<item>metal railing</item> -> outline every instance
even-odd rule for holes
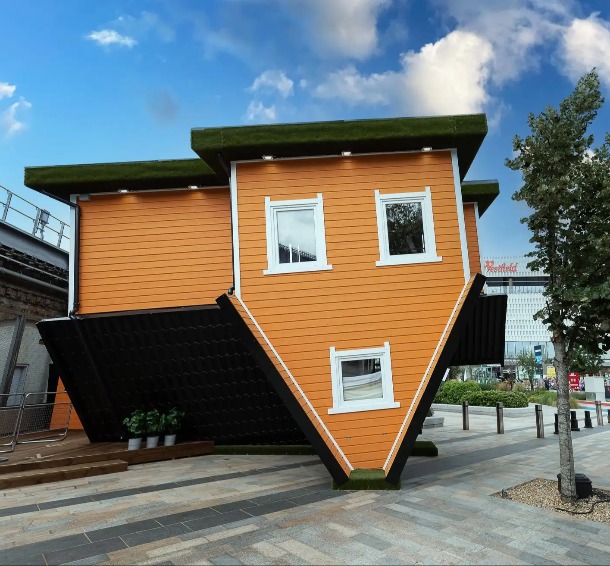
[[[43,442],[57,442],[66,438],[72,409],[72,405],[66,392],[44,392],[37,392],[14,394],[0,394],[0,454],[13,452],[17,444],[23,444]],[[6,461],[6,458],[1,458],[0,461]]]
[[[52,245],[65,250],[69,249],[69,234],[70,226],[47,211],[19,196],[8,189],[0,185],[0,221],[10,225],[34,236]]]

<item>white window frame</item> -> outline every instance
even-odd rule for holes
[[[385,342],[383,347],[354,350],[338,351],[334,347],[330,347],[330,358],[333,401],[333,407],[328,410],[328,414],[336,414],[396,408],[400,407],[400,403],[394,401],[394,397],[391,362],[390,346],[389,342]],[[380,358],[382,378],[382,385],[383,397],[378,399],[345,401],[343,398],[342,361]]]
[[[438,262],[442,261],[442,257],[437,256],[431,194],[430,187],[426,186],[424,191],[416,192],[381,194],[379,190],[375,190],[376,208],[380,256],[380,260],[376,262],[377,266],[399,265]],[[425,246],[426,253],[414,254],[390,255],[387,225],[387,217],[386,204],[400,204],[421,203]]]
[[[327,262],[326,243],[323,204],[323,198],[320,192],[315,199],[286,200],[282,201],[272,201],[270,197],[265,197],[267,250],[268,268],[262,272],[266,275],[307,272],[333,269]],[[280,264],[277,253],[278,245],[277,222],[277,212],[288,210],[314,210],[314,225],[316,241],[316,261]]]

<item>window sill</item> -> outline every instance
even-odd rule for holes
[[[372,404],[351,405],[351,404],[339,407],[335,407],[328,409],[328,414],[337,414],[359,412],[378,410],[398,408],[400,407],[400,402],[385,402],[381,402]]]
[[[299,264],[285,264],[287,267],[281,266],[270,269],[266,269],[262,271],[264,275],[273,275],[295,273],[312,272],[317,271],[332,270],[334,266],[326,264],[320,265],[322,264],[307,265],[304,263]]]
[[[398,256],[394,257],[386,258],[376,261],[376,266],[390,266],[403,265],[418,264],[427,263],[442,262],[443,257],[437,256],[416,256],[412,257],[406,256]]]

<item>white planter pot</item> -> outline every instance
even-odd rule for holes
[[[148,436],[146,440],[146,448],[154,448],[158,446],[159,437],[158,435],[156,436]]]
[[[141,444],[142,440],[141,438],[130,438],[128,441],[128,450],[137,450],[141,448]]]
[[[167,433],[164,437],[164,446],[171,446],[175,445],[176,438],[176,434],[167,435]]]

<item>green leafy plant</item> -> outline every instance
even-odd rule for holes
[[[146,431],[149,436],[156,436],[160,432],[161,428],[161,414],[157,409],[153,409],[146,413]]]
[[[468,393],[481,390],[480,386],[477,382],[471,381],[464,382],[456,381],[446,381],[441,387],[441,388],[437,393],[433,402],[448,404],[459,404],[462,402],[462,398]]]
[[[185,412],[174,407],[168,413],[161,416],[161,428],[165,433],[170,435],[175,434],[180,430],[185,414]]]
[[[127,429],[129,433],[131,438],[138,438],[143,436],[146,431],[147,425],[146,419],[147,415],[144,411],[140,410],[135,410],[131,415],[123,420],[123,424]]]
[[[557,391],[537,390],[528,397],[529,402],[556,407],[557,405]],[[580,407],[579,400],[580,394],[570,394],[569,399],[569,405],[570,409],[577,409]]]
[[[522,408],[528,406],[528,399],[526,395],[522,393],[509,391],[473,391],[464,395],[463,400],[467,400],[470,406],[479,406],[494,407],[497,402],[501,402],[505,408]]]

